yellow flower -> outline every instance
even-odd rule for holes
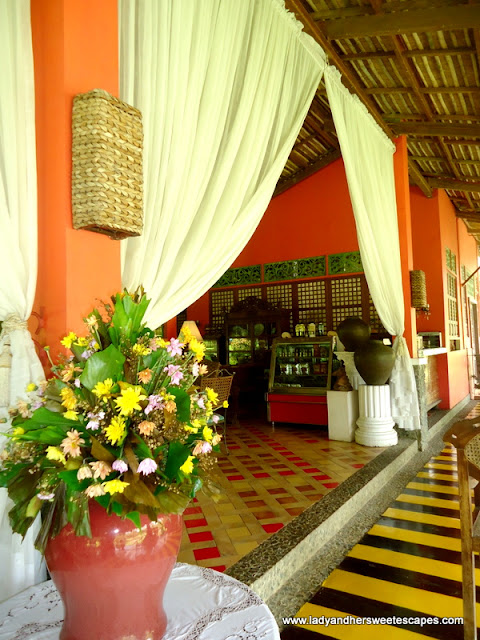
[[[146,396],[142,394],[139,388],[134,388],[130,387],[125,389],[122,389],[120,397],[116,398],[115,403],[120,410],[120,414],[128,416],[135,410],[141,410],[141,406],[139,402],[146,399]]]
[[[65,464],[66,460],[65,456],[59,447],[52,446],[48,446],[50,447],[47,447],[46,455],[47,459],[54,461],[59,461]]]
[[[156,345],[160,348],[164,348],[170,343],[162,338],[158,337],[156,338],[155,339]]]
[[[26,391],[28,392],[36,391],[37,387],[35,383],[31,383],[27,386]]]
[[[209,387],[208,386],[205,390],[209,401],[214,404],[218,401],[218,395],[214,390]]]
[[[229,406],[229,405],[228,401],[225,400],[222,405],[224,409],[225,408],[228,408]]]
[[[61,342],[61,344],[67,348],[71,347],[73,343],[77,338],[76,334],[72,332],[70,332]]]
[[[129,484],[129,483],[121,481],[117,479],[113,479],[113,480],[102,483],[102,487],[104,488],[105,492],[112,494],[119,493],[123,493],[125,489]]]
[[[125,419],[121,417],[113,417],[108,427],[104,430],[105,436],[106,434],[108,440],[114,445],[119,442],[125,437],[126,431]]]
[[[203,428],[202,435],[203,433],[203,438],[206,442],[210,442],[212,439],[213,435],[213,431],[210,427],[206,426]]]
[[[137,355],[141,356],[148,355],[151,353],[151,349],[145,345],[143,344],[135,344],[132,349],[134,354]]]
[[[198,432],[198,428],[192,427],[194,426],[185,425],[184,428],[184,430],[190,433],[196,433]]]
[[[182,328],[182,329],[180,338],[183,343],[188,344],[193,338],[192,334],[190,330],[187,326],[186,326]]]
[[[19,427],[18,427],[14,429],[13,434],[13,439],[16,440],[15,436],[19,436],[24,434],[25,432],[23,428]]]
[[[60,393],[62,400],[62,405],[69,410],[73,410],[77,404],[77,400],[73,391],[70,387],[65,387],[61,389]]]
[[[62,415],[66,418],[70,420],[78,421],[78,414],[76,411],[72,410],[68,410]]]
[[[187,475],[192,473],[193,469],[193,463],[194,457],[192,456],[188,456],[187,460],[186,460],[180,468],[180,469],[183,473]]]
[[[85,337],[78,337],[75,343],[75,345],[77,345],[81,347],[84,347],[88,345],[89,341],[90,340]]]
[[[204,343],[199,341],[194,337],[192,337],[189,343],[189,348],[194,354],[197,361],[203,360],[206,347]]]
[[[98,382],[93,389],[93,393],[100,398],[107,398],[111,396],[111,390],[114,384],[113,379],[108,378],[102,382]]]

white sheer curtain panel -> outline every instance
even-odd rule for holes
[[[147,313],[149,323],[156,326],[173,317],[207,291],[233,262],[255,230],[268,204],[322,76],[325,65],[323,50],[302,30],[302,25],[284,8],[284,0],[120,0],[120,98],[142,110],[144,125],[144,181],[145,227],[142,237],[125,240],[122,244],[122,283],[131,290],[142,283],[152,301]]]
[[[394,368],[390,380],[392,415],[398,426],[407,429],[420,429],[418,401],[412,364],[404,336],[404,306],[393,163],[394,145],[375,122],[363,104],[342,85],[340,72],[330,65],[325,71],[325,81],[329,101],[345,167],[350,196],[354,213],[361,256],[366,278],[373,301],[382,323],[390,334],[396,336],[393,346],[396,356]]]
[[[37,275],[37,212],[36,189],[35,108],[33,64],[30,18],[30,0],[1,0],[0,5],[0,274],[0,319],[3,327],[0,336],[0,415],[7,416],[7,407],[26,395],[26,384],[45,378],[26,323],[32,309]],[[23,542],[19,534],[13,534],[8,521],[8,512],[12,505],[5,489],[0,489],[0,601],[44,579],[46,574],[40,554],[34,548],[33,543],[38,530],[38,524],[30,529]],[[0,449],[4,446],[5,437],[1,435],[8,423],[0,424]]]

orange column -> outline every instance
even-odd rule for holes
[[[409,183],[408,174],[408,164],[407,141],[406,136],[402,136],[396,140],[396,151],[394,155],[394,167],[396,195],[400,249],[403,290],[405,310],[405,338],[412,357],[416,357],[417,353],[416,344],[416,318],[415,311],[411,306],[410,272],[413,268],[413,250]]]
[[[34,309],[40,319],[41,330],[37,338],[41,345],[51,344],[53,352],[58,351],[58,341],[69,331],[83,333],[82,317],[100,300],[108,301],[110,295],[121,288],[120,263],[120,243],[98,233],[73,229],[71,203],[71,172],[72,144],[71,123],[72,103],[74,95],[100,87],[118,96],[118,21],[117,0],[31,0],[32,35],[35,72],[38,190],[39,254],[37,291]]]

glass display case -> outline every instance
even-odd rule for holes
[[[269,384],[269,391],[276,391],[284,393],[296,393],[303,394],[307,393],[324,394],[331,388],[332,350],[332,339],[328,336],[316,338],[275,339],[273,344]]]
[[[272,424],[276,421],[319,425],[328,424],[328,416],[326,400],[326,393],[331,387],[333,353],[334,349],[333,338],[329,336],[321,336],[317,338],[298,338],[284,339],[280,338],[273,341],[267,399],[268,417]]]

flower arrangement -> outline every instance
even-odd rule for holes
[[[206,373],[206,366],[201,364],[205,346],[190,335],[165,341],[142,323],[149,301],[141,289],[133,294],[125,292],[112,297],[112,305],[104,304],[103,315],[95,308],[84,320],[88,334],[84,338],[70,332],[61,342],[71,353],[52,366],[53,378],[27,388],[29,398],[10,411],[12,423],[8,432],[9,440],[0,460],[0,486],[6,487],[14,505],[9,514],[12,529],[23,536],[41,511],[42,525],[36,541],[37,548],[43,552],[49,537],[54,537],[69,521],[78,535],[91,536],[88,503],[92,498],[109,512],[128,518],[140,527],[140,514],[145,514],[155,521],[159,513],[181,513],[200,488],[214,489],[209,476],[216,459],[211,453],[219,450],[220,435],[216,433],[215,424],[218,417],[212,412],[218,397],[211,388],[201,392],[193,384],[197,376]]]

